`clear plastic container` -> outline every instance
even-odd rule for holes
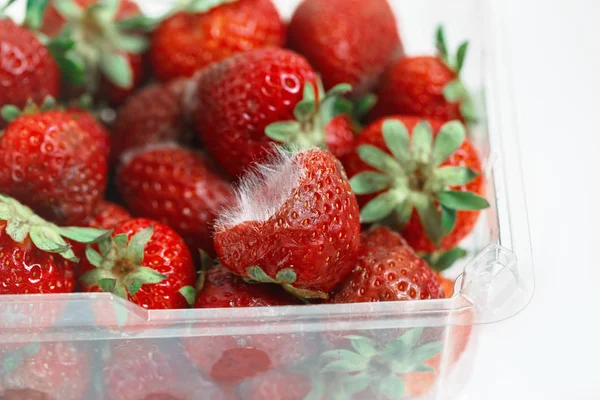
[[[452,47],[465,38],[472,42],[463,76],[477,97],[484,118],[471,134],[487,166],[487,196],[493,206],[483,213],[475,231],[463,244],[470,256],[450,271],[456,279],[454,298],[441,300],[238,309],[146,310],[110,294],[91,294],[0,296],[0,350],[19,349],[21,364],[0,355],[0,397],[23,399],[182,399],[257,399],[249,394],[252,388],[285,381],[278,373],[297,372],[295,385],[286,383],[286,397],[263,391],[260,399],[295,399],[294,392],[311,392],[306,399],[452,399],[464,385],[472,370],[480,324],[494,323],[515,315],[527,305],[535,289],[527,218],[511,98],[510,79],[501,42],[501,28],[493,18],[492,0],[392,0],[408,54],[434,53],[433,35],[437,24],[444,23]],[[257,375],[238,386],[229,384],[233,371],[250,372]],[[283,17],[288,19],[299,0],[278,0]],[[161,12],[170,2],[149,0],[141,4],[149,12]],[[358,372],[366,361],[370,366],[369,382],[376,390],[358,390],[365,386],[366,377]],[[24,388],[46,393],[46,397],[32,397]],[[330,372],[316,372],[325,364],[330,364]],[[43,378],[54,370],[54,381]]]

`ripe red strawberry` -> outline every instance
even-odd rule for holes
[[[476,120],[476,111],[470,95],[460,79],[460,75],[467,52],[468,42],[464,42],[460,47],[456,56],[452,58],[448,52],[442,28],[439,28],[437,38],[438,56],[429,56],[407,57],[401,59],[391,66],[382,79],[378,95],[379,101],[373,112],[373,117],[377,118],[389,115],[411,115],[448,121],[457,119],[469,122]]]
[[[351,89],[348,85],[338,85],[325,95],[313,70],[304,58],[290,51],[279,49],[262,49],[238,55],[209,67],[198,76],[194,115],[194,121],[206,148],[215,161],[231,175],[240,176],[253,162],[263,162],[272,152],[272,143],[277,142],[307,148],[314,146],[326,147],[325,127],[335,115],[335,101],[337,96]]]
[[[306,57],[312,66],[320,72],[326,89],[329,89],[340,83],[349,83],[355,88],[355,94],[363,94],[374,88],[388,64],[404,54],[398,31],[394,14],[386,0],[303,0],[295,12],[288,28],[288,46]]]
[[[43,342],[29,345],[21,349],[13,351],[0,351],[0,398],[4,399],[25,400],[48,400],[52,399],[77,400],[85,400],[90,378],[90,358],[88,353],[82,349],[68,342],[52,343]]]
[[[22,109],[29,100],[39,104],[48,96],[57,97],[60,89],[60,72],[55,61],[46,47],[40,43],[35,34],[7,19],[0,18],[0,72],[0,107],[11,104]],[[0,130],[3,126],[3,120],[0,124]]]
[[[343,158],[344,165],[351,180],[351,184],[362,206],[361,217],[364,223],[385,222],[401,230],[403,236],[417,252],[449,251],[471,232],[477,221],[480,209],[488,207],[488,202],[480,196],[484,191],[484,178],[480,160],[476,150],[465,136],[465,127],[456,121],[445,124],[437,121],[421,121],[414,117],[392,117],[375,122],[366,128],[356,142],[356,151]],[[460,256],[462,252],[454,250],[450,255]]]
[[[317,346],[307,334],[294,333],[282,335],[272,334],[233,336],[218,336],[186,337],[182,339],[183,350],[188,358],[204,375],[223,387],[241,382],[242,380],[263,374],[271,370],[280,370],[303,362],[317,350]]]
[[[85,220],[85,226],[95,228],[108,230],[113,229],[131,219],[129,212],[119,205],[104,200],[99,202],[93,213]]]
[[[111,102],[118,103],[142,83],[144,73],[142,54],[148,46],[147,40],[135,30],[139,24],[127,23],[141,16],[139,7],[132,0],[118,0],[107,2],[95,0],[78,0],[61,3],[60,9],[51,4],[45,10],[40,30],[59,43],[71,41],[74,55],[69,63],[60,63],[64,80],[76,87],[84,85],[86,90],[93,93],[100,92]]]
[[[200,272],[200,276],[196,287],[197,293],[194,306],[196,308],[217,308],[240,307],[261,307],[299,304],[299,301],[283,291],[281,288],[274,285],[264,284],[254,284],[245,282],[244,280],[219,264],[213,267],[208,266]],[[203,263],[207,263],[207,256],[203,256]]]
[[[177,81],[170,84],[156,84],[142,89],[128,98],[126,102],[119,108],[112,130],[112,143],[111,152],[112,164],[115,165],[119,162],[121,157],[126,151],[139,147],[152,144],[172,141],[184,144],[188,142],[188,130],[184,115],[183,92],[185,82]]]
[[[212,9],[208,9],[205,1],[192,2],[186,11],[179,12],[163,21],[154,32],[152,38],[151,57],[154,73],[159,79],[164,81],[182,77],[190,77],[197,71],[211,64],[228,58],[235,54],[269,46],[283,47],[285,39],[285,29],[276,8],[271,0],[239,0],[235,1],[220,0],[211,2]]]
[[[279,370],[277,371],[272,371],[265,375],[248,380],[241,384],[239,390],[245,400],[262,400],[266,399],[289,400],[304,400],[311,390],[311,381],[307,376],[297,373]]]
[[[235,204],[222,212],[216,222],[215,247],[222,264],[237,274],[261,282],[282,284],[286,290],[303,297],[327,297],[326,293],[342,280],[353,267],[359,244],[360,227],[358,206],[340,163],[331,153],[316,149],[294,153],[281,152],[268,164],[260,166],[241,181]]]
[[[102,197],[106,186],[108,143],[106,137],[100,137],[97,131],[87,131],[87,123],[80,125],[68,112],[56,111],[39,111],[26,109],[24,114],[13,119],[0,137],[0,191],[25,203],[41,216],[61,225],[79,225],[91,213]],[[7,106],[2,111],[15,111]]]
[[[118,186],[125,202],[134,215],[154,219],[170,226],[183,237],[192,249],[205,249],[213,254],[212,225],[216,211],[230,199],[232,192],[230,186],[212,167],[208,159],[199,153],[172,145],[161,145],[158,147],[132,154],[127,157],[118,173]]]
[[[112,145],[111,142],[111,136],[105,127],[92,113],[87,110],[79,108],[70,108],[65,111],[80,125],[80,127],[89,133],[89,134],[100,142],[106,142],[110,144],[105,147],[105,152],[107,158],[110,154]]]
[[[0,294],[31,294],[68,293],[73,291],[74,285],[73,266],[78,260],[65,238],[84,243],[91,243],[106,232],[95,229],[60,227],[44,220],[35,214],[32,210],[13,199],[0,194]]]
[[[450,298],[452,297],[454,293],[454,289],[455,281],[450,279],[448,279],[441,274],[442,273],[436,273],[439,282],[442,287],[444,294],[446,298]]]
[[[81,267],[85,273],[80,279],[85,291],[99,291],[110,292],[148,309],[167,309],[186,308],[193,302],[195,271],[191,255],[182,238],[167,226],[155,221],[140,218],[128,221],[116,227],[112,234],[112,238],[99,242],[100,253],[89,246],[86,252],[87,260],[82,260]]]
[[[326,143],[327,149],[340,159],[354,150],[354,141],[359,129],[349,115],[338,115],[331,120],[325,127]]]
[[[334,303],[351,303],[381,301],[428,299],[444,298],[444,293],[435,273],[431,269],[424,260],[418,257],[414,251],[400,235],[385,227],[378,227],[361,234],[361,245],[356,266],[341,284],[337,286],[331,300]]]
[[[132,400],[192,400],[200,398],[210,400],[225,400],[221,390],[205,380],[186,365],[185,360],[181,358],[167,344],[154,340],[128,340],[113,342],[103,354],[104,369],[102,385],[105,399]]]

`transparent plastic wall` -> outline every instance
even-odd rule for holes
[[[471,44],[463,77],[477,98],[482,120],[470,133],[487,166],[487,196],[493,206],[482,215],[474,233],[462,245],[470,252],[466,260],[453,267],[450,273],[456,280],[455,295],[452,299],[361,304],[296,306],[269,308],[148,311],[109,294],[0,296],[0,398],[29,400],[38,399],[182,400],[203,399],[317,399],[452,399],[469,377],[477,344],[478,326],[511,317],[527,305],[533,292],[533,275],[525,202],[523,196],[516,130],[510,96],[510,78],[502,42],[502,29],[494,17],[491,1],[463,0],[390,0],[397,16],[407,54],[433,54],[435,26],[443,22],[451,46],[456,47],[461,40],[469,39]],[[169,1],[149,0],[140,4],[149,12],[159,12],[169,6]],[[277,4],[285,18],[290,16],[298,1],[278,0]]]

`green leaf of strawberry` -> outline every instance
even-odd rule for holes
[[[478,177],[478,172],[463,166],[443,165],[445,161],[461,148],[466,136],[465,128],[459,121],[452,121],[443,125],[434,140],[431,125],[424,121],[416,125],[411,136],[403,123],[395,118],[382,122],[382,136],[389,153],[380,148],[368,144],[357,147],[357,154],[364,163],[376,170],[360,172],[351,178],[350,183],[356,195],[378,194],[361,209],[361,222],[366,223],[379,222],[393,216],[394,222],[402,226],[409,220],[413,210],[416,211],[428,237],[433,244],[439,245],[443,237],[451,233],[456,223],[458,210],[480,210],[489,206],[488,201],[474,193],[451,189],[468,184]]]
[[[340,84],[333,87],[329,92],[325,93],[319,78],[316,89],[310,81],[306,83],[303,89],[303,99],[295,105],[294,114],[296,120],[275,122],[266,127],[265,132],[268,137],[289,147],[304,149],[315,147],[326,148],[326,138],[325,129],[328,123],[335,117],[343,112],[336,106],[343,95],[353,90],[350,84]]]
[[[461,113],[467,122],[477,122],[477,115],[475,107],[470,94],[463,83],[460,79],[460,75],[462,71],[468,50],[469,44],[467,41],[461,43],[455,56],[449,54],[447,46],[443,27],[439,26],[436,32],[436,45],[439,56],[445,64],[455,72],[459,78],[452,82],[448,83],[444,90],[444,95],[447,101],[452,103],[461,102]]]
[[[38,249],[46,252],[57,253],[69,261],[79,261],[73,252],[70,245],[65,238],[82,243],[90,243],[105,237],[108,233],[107,231],[88,228],[66,227],[59,227],[41,218],[37,215],[29,208],[23,205],[16,200],[7,196],[0,194],[0,219],[7,221],[6,233],[14,242],[21,243],[28,237]]]

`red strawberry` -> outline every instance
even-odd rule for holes
[[[35,215],[32,210],[13,199],[0,194],[0,294],[31,294],[68,293],[73,291],[74,285],[73,266],[78,260],[65,238],[85,243],[91,243],[106,232],[100,230],[81,228],[61,228]]]
[[[278,49],[262,49],[238,55],[208,68],[198,76],[194,115],[196,126],[208,151],[218,164],[233,176],[240,176],[253,162],[263,162],[272,152],[272,143],[277,142],[307,148],[315,146],[324,148],[326,144],[325,127],[336,114],[336,98],[352,88],[348,85],[338,85],[325,95],[313,69],[304,58],[290,51]]]
[[[321,298],[345,277],[353,267],[359,244],[360,227],[358,206],[339,161],[329,152],[313,149],[294,154],[281,151],[270,163],[259,167],[242,180],[235,204],[222,212],[216,223],[215,248],[223,265],[239,275],[261,282],[277,282],[296,295]]]
[[[446,298],[450,298],[452,297],[454,293],[454,289],[455,281],[450,279],[445,278],[442,274],[438,273],[436,273],[439,282],[442,287],[444,294]]]
[[[311,382],[309,378],[304,375],[297,373],[279,370],[270,372],[264,376],[262,376],[248,380],[241,384],[240,391],[244,399],[249,400],[262,400],[266,399],[289,400],[304,400],[311,390]]]
[[[85,291],[102,291],[109,292],[131,301],[147,309],[166,309],[187,308],[193,299],[195,271],[191,255],[182,238],[166,225],[147,219],[133,219],[117,226],[112,234],[112,238],[99,243],[100,253],[91,248],[87,249],[87,260],[82,260],[81,266],[85,273],[81,278]]]
[[[97,206],[92,214],[85,220],[85,226],[95,228],[108,230],[113,229],[131,219],[131,216],[127,210],[117,204],[106,201],[101,201]]]
[[[0,108],[9,104],[22,108],[30,101],[41,103],[47,96],[58,97],[60,84],[60,72],[56,63],[47,48],[40,43],[35,34],[7,19],[0,18],[0,70]],[[0,124],[0,130],[2,127],[3,120]]]
[[[219,0],[211,3],[212,9],[207,9],[206,2],[197,1],[189,6],[187,11],[179,12],[163,21],[153,34],[151,52],[152,65],[156,76],[161,80],[170,80],[180,77],[190,77],[197,71],[211,64],[228,58],[235,54],[269,46],[283,46],[285,38],[284,26],[276,9],[271,0],[239,0],[235,1]]]
[[[147,40],[134,30],[139,26],[127,23],[135,17],[141,16],[139,7],[132,0],[117,0],[109,2],[94,0],[76,0],[61,4],[60,9],[50,4],[46,9],[40,30],[52,38],[55,43],[71,42],[73,47],[71,61],[65,64],[59,61],[65,81],[77,87],[83,85],[87,91],[103,93],[111,102],[118,103],[142,83],[144,69],[141,55],[148,46]]]
[[[465,127],[456,121],[445,124],[437,121],[421,121],[413,117],[391,117],[376,122],[366,128],[356,142],[356,151],[346,156],[343,160],[354,190],[363,206],[361,216],[363,223],[385,222],[399,228],[407,242],[418,252],[446,251],[452,249],[471,232],[479,216],[479,210],[488,207],[488,202],[480,196],[484,191],[484,179],[478,154],[465,135]],[[448,255],[461,256],[461,252],[456,250]]]
[[[127,156],[118,174],[118,185],[125,202],[134,215],[151,218],[169,225],[184,238],[192,249],[204,249],[213,253],[212,234],[212,225],[216,211],[228,201],[232,194],[230,185],[214,171],[208,160],[202,154],[171,145],[161,146]]]
[[[400,235],[385,227],[378,227],[361,234],[361,244],[356,267],[336,289],[331,301],[335,303],[353,303],[377,301],[428,299],[444,298],[444,293],[435,273],[431,269],[424,260],[418,257],[414,251]]]
[[[349,115],[338,115],[331,120],[325,127],[326,141],[327,149],[333,153],[336,157],[341,159],[343,157],[354,150],[354,141],[359,129]]]
[[[468,42],[464,42],[460,47],[455,59],[451,59],[446,46],[443,30],[438,28],[438,44],[439,56],[404,57],[391,66],[382,79],[378,95],[379,101],[373,112],[373,117],[382,117],[388,115],[411,115],[448,121],[457,119],[470,122],[476,120],[476,113],[471,97],[460,79],[460,75],[468,48]]]
[[[186,365],[169,346],[165,346],[156,340],[128,340],[113,342],[103,356],[104,365],[103,400],[192,400],[200,398],[210,400],[226,400],[220,389],[206,381]]]
[[[0,398],[4,399],[33,400],[85,400],[90,377],[90,358],[87,352],[68,342],[59,343],[36,343],[15,351],[0,351]]]
[[[56,111],[38,111],[26,109],[24,114],[13,119],[0,137],[0,191],[24,202],[41,216],[62,225],[79,225],[91,213],[103,195],[107,179],[107,138],[85,129],[85,124],[80,125],[68,112]]]
[[[310,357],[317,348],[308,335],[290,333],[283,335],[269,334],[237,336],[217,336],[187,337],[182,340],[183,349],[189,359],[203,374],[222,386],[235,384],[245,379],[260,375],[270,370],[277,370],[300,363]]]
[[[86,110],[78,108],[69,108],[66,112],[79,124],[81,128],[89,133],[89,134],[100,142],[106,142],[110,144],[105,147],[106,158],[108,157],[112,147],[111,136],[103,124],[90,112]]]
[[[222,384],[234,384],[246,378],[258,375],[269,370],[299,362],[308,357],[307,339],[301,335],[255,335],[252,336],[185,337],[182,341],[184,351],[192,363],[206,375],[211,377],[215,382]],[[243,279],[235,275],[221,265],[212,266],[212,260],[202,252],[202,267],[197,286],[196,308],[268,307],[299,304],[298,300],[287,294],[276,285],[246,283]]]
[[[320,72],[326,89],[331,88],[340,83],[350,83],[358,94],[363,94],[374,88],[389,63],[404,53],[401,44],[394,14],[386,0],[304,0],[296,10],[288,28],[288,46],[306,57],[314,68]]]
[[[200,276],[199,281],[196,287],[197,291],[194,307],[199,308],[255,307],[261,307],[299,304],[298,300],[286,293],[278,287],[274,285],[264,284],[254,284],[246,282],[221,265],[217,265],[200,272]],[[205,255],[203,263],[207,262]]]
[[[165,142],[178,142],[184,144],[188,142],[186,122],[184,116],[183,93],[185,82],[177,81],[172,84],[156,84],[142,89],[128,98],[126,102],[119,108],[112,130],[112,145],[111,152],[113,165],[117,164],[124,153],[129,150],[147,145]]]

